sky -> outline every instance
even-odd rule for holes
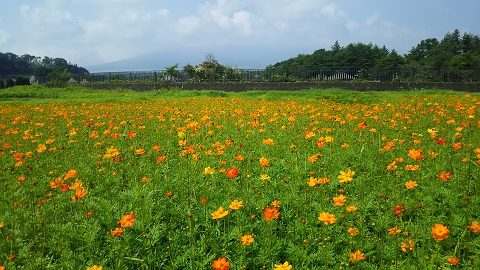
[[[406,0],[402,1],[368,0],[148,0],[2,0],[0,4],[0,52],[10,52],[19,55],[25,54],[63,58],[72,63],[85,67],[146,55],[171,59],[193,56],[191,65],[203,60],[206,54],[213,54],[220,63],[234,66],[239,64],[258,69],[302,54],[310,54],[319,49],[329,49],[337,40],[342,47],[354,42],[370,43],[396,50],[399,54],[405,54],[422,40],[429,38],[442,39],[446,34],[457,29],[462,33],[480,35],[479,0]]]

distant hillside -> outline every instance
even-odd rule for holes
[[[203,54],[194,53],[186,49],[180,49],[171,52],[159,51],[109,63],[88,66],[86,67],[91,73],[102,72],[129,71],[163,70],[176,64],[181,69],[187,65],[195,65],[203,61],[206,53],[213,53],[221,64],[226,66],[245,69],[265,68],[266,66],[281,60],[281,55],[295,55],[293,47],[288,49],[271,48],[258,48],[251,51],[248,55],[238,54],[234,51],[226,50],[217,50],[207,51]]]

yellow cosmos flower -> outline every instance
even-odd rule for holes
[[[224,210],[224,209],[225,208],[221,207],[220,206],[218,210],[211,213],[212,219],[220,219],[228,215],[229,211],[228,210]]]
[[[242,206],[243,208],[243,201],[239,201],[236,199],[230,203],[229,208],[235,210],[237,210],[241,208]]]
[[[348,169],[347,172],[341,171],[340,170],[340,175],[338,177],[340,183],[347,183],[352,181],[355,174],[355,172]]]

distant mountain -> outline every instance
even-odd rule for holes
[[[203,52],[193,51],[169,52],[160,51],[146,54],[122,60],[101,64],[88,66],[86,67],[91,73],[106,72],[133,71],[163,70],[167,67],[170,67],[178,63],[181,70],[186,64],[197,65],[203,62],[207,53],[212,53],[221,65],[247,69],[262,69],[269,65],[296,55],[295,50],[267,48],[249,51],[244,49],[244,53],[240,53],[236,50],[207,51]]]

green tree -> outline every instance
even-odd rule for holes
[[[177,70],[179,64],[178,63],[170,67],[166,67],[166,69],[162,75],[161,78],[166,81],[175,81],[179,79],[181,75],[179,70]]]

